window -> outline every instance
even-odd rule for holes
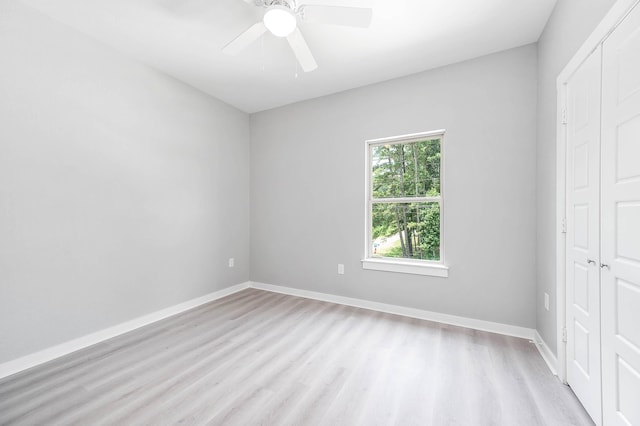
[[[449,269],[444,265],[443,238],[443,219],[442,149],[444,130],[431,132],[367,141],[367,166],[366,255],[362,265],[366,269],[371,269],[446,277]]]

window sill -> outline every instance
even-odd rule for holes
[[[448,277],[448,267],[440,264],[426,264],[422,262],[415,262],[408,260],[376,259],[369,258],[361,260],[363,269],[402,273],[441,277],[445,278]]]

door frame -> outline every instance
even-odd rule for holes
[[[556,368],[558,377],[562,383],[567,383],[567,362],[566,343],[563,338],[566,322],[567,303],[566,292],[566,235],[565,231],[566,223],[566,172],[567,168],[566,161],[567,155],[566,128],[564,124],[566,113],[566,84],[571,76],[576,72],[581,65],[597,48],[631,11],[635,7],[640,4],[640,0],[618,0],[611,8],[600,23],[574,55],[558,76],[556,81],[557,97],[556,124],[556,262],[556,284],[557,362]]]

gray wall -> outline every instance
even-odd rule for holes
[[[0,2],[0,189],[0,363],[1,363],[249,279],[249,116],[137,63],[13,1]],[[234,255],[237,267],[229,270],[226,260]]]
[[[537,117],[537,147],[536,151],[537,165],[536,181],[537,193],[537,288],[536,297],[537,315],[536,328],[551,350],[555,352],[557,348],[556,335],[556,249],[555,245],[556,231],[556,90],[556,80],[558,75],[613,5],[615,0],[584,1],[580,0],[559,0],[538,43],[538,94]],[[550,311],[544,309],[544,292],[550,294]]]
[[[352,297],[527,327],[535,327],[535,183],[536,45],[523,47],[375,85],[251,115],[251,201],[251,280]],[[431,130],[446,128],[446,148],[445,239],[450,275],[448,279],[363,270],[360,263],[364,250],[364,140]],[[337,263],[345,263],[345,275],[336,275]]]

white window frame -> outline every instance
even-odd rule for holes
[[[362,260],[363,269],[443,277],[448,277],[448,268],[445,263],[444,232],[444,147],[444,141],[445,129],[370,140],[365,141],[366,158],[365,183],[366,188],[365,225],[365,256]],[[373,146],[392,144],[403,144],[422,141],[426,139],[440,139],[440,197],[415,197],[380,199],[375,200],[379,202],[438,202],[440,206],[440,260],[438,261],[416,259],[373,257],[371,240],[372,222],[373,192],[371,175],[372,171],[372,160],[371,152]]]

